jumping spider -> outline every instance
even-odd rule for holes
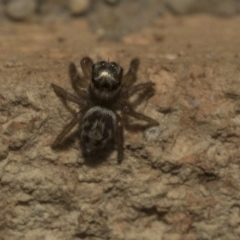
[[[110,142],[114,142],[116,140],[118,147],[118,163],[121,163],[123,159],[123,123],[121,116],[129,115],[134,118],[147,122],[150,126],[154,126],[158,125],[158,122],[151,118],[135,111],[133,109],[128,99],[136,93],[142,91],[152,92],[154,84],[151,82],[143,83],[133,86],[137,79],[136,75],[139,64],[139,60],[136,58],[131,61],[129,71],[124,76],[122,67],[114,62],[101,61],[94,64],[92,60],[88,57],[85,57],[80,61],[84,77],[80,77],[77,71],[75,64],[70,63],[69,68],[69,73],[72,87],[76,94],[76,95],[67,92],[62,88],[54,84],[52,86],[56,95],[64,101],[67,100],[75,103],[79,105],[80,109],[77,113],[73,113],[74,116],[71,122],[65,126],[54,142],[52,147],[55,147],[62,143],[64,138],[76,124],[80,124],[79,138],[80,138],[81,145],[85,153],[91,153],[98,149],[104,149]],[[84,88],[86,83],[90,81],[88,88]],[[121,111],[121,115],[116,112]]]

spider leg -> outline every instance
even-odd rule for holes
[[[129,69],[127,73],[123,76],[123,80],[122,81],[123,87],[127,88],[134,84],[136,82],[137,78],[136,74],[139,66],[139,59],[137,58],[135,58],[131,60]]]
[[[82,58],[81,62],[80,62],[82,70],[84,75],[87,79],[91,79],[92,75],[92,71],[93,63],[92,59],[88,57],[83,57],[85,58]]]
[[[62,143],[63,138],[68,134],[77,123],[79,123],[79,122],[81,118],[82,114],[79,112],[72,120],[71,122],[64,127],[62,131],[55,140],[53,144],[52,143],[52,148],[55,148]]]
[[[153,92],[153,87],[155,84],[151,82],[146,82],[148,83],[142,83],[132,87],[123,93],[125,94],[129,97],[130,97],[136,93],[136,92],[143,91],[143,90],[146,91],[152,90]]]
[[[117,160],[119,164],[122,162],[123,158],[123,154],[124,150],[123,147],[124,142],[123,133],[123,126],[121,117],[120,117],[118,113],[117,116],[116,126],[117,132],[117,139],[118,151],[118,155]]]
[[[87,94],[85,88],[87,84],[86,83],[86,79],[81,79],[79,75],[76,67],[74,63],[71,62],[69,65],[69,74],[71,82],[72,88],[73,88],[77,95],[82,96],[86,96]]]
[[[122,109],[123,113],[128,114],[130,116],[142,121],[144,121],[148,123],[152,126],[156,126],[160,124],[155,120],[150,117],[147,116],[143,114],[139,113],[135,111],[127,104],[125,104]]]
[[[62,99],[70,101],[78,104],[82,106],[85,106],[87,104],[86,101],[77,97],[72,94],[69,93],[62,88],[54,84],[51,84],[52,88],[53,86],[54,91],[58,97],[62,98]]]

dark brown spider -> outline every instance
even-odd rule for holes
[[[73,113],[74,117],[70,123],[64,127],[62,131],[53,143],[53,148],[61,144],[64,138],[76,124],[80,124],[80,136],[79,136],[82,148],[85,153],[91,153],[98,149],[104,149],[108,144],[116,140],[118,147],[118,161],[120,164],[123,159],[123,122],[121,117],[128,115],[137,119],[145,121],[152,126],[158,125],[158,122],[151,118],[133,110],[131,105],[128,99],[136,93],[142,91],[152,92],[154,84],[151,82],[143,83],[133,86],[132,85],[137,81],[136,75],[139,64],[139,60],[136,58],[131,61],[129,71],[123,76],[123,70],[119,65],[114,62],[107,62],[103,61],[95,63],[87,56],[80,61],[84,77],[80,77],[77,71],[75,64],[70,63],[69,68],[69,73],[72,87],[76,94],[76,95],[67,92],[62,88],[54,84],[52,86],[57,96],[59,96],[63,101],[67,100],[78,104],[80,108],[79,113]],[[121,116],[117,113],[117,111],[121,111]],[[86,89],[86,83],[88,83],[88,89]]]

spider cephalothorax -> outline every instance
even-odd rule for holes
[[[121,81],[123,70],[120,66],[113,62],[109,62],[101,61],[93,65],[92,78],[92,80],[90,86],[90,90],[94,96],[101,99],[102,101],[106,100],[107,101],[117,96],[121,87]]]
[[[54,84],[52,86],[56,94],[63,99],[71,101],[78,104],[80,107],[79,113],[73,113],[74,116],[72,121],[66,126],[53,143],[53,148],[60,144],[61,144],[64,138],[76,124],[80,124],[79,129],[79,137],[84,153],[92,153],[99,149],[104,149],[111,143],[117,142],[118,148],[118,162],[120,163],[123,159],[123,125],[121,116],[116,112],[120,110],[122,115],[128,115],[140,120],[146,121],[150,126],[154,126],[158,125],[158,122],[151,118],[133,110],[128,99],[137,92],[145,90],[144,91],[153,92],[153,83],[149,82],[132,86],[136,81],[136,74],[139,64],[139,60],[134,58],[131,62],[130,67],[127,73],[123,76],[123,70],[119,65],[114,62],[107,62],[103,61],[93,64],[93,62],[90,58],[86,57],[81,60],[81,65],[84,76],[80,77],[76,69],[76,67],[72,62],[69,66],[69,72],[72,86],[76,94],[70,94],[60,87]],[[86,89],[86,81],[88,81],[88,89]]]

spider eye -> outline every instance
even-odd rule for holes
[[[106,64],[106,62],[105,61],[101,61],[100,64],[101,66],[105,66]]]
[[[117,64],[115,62],[111,62],[111,66],[113,67],[117,67]]]

